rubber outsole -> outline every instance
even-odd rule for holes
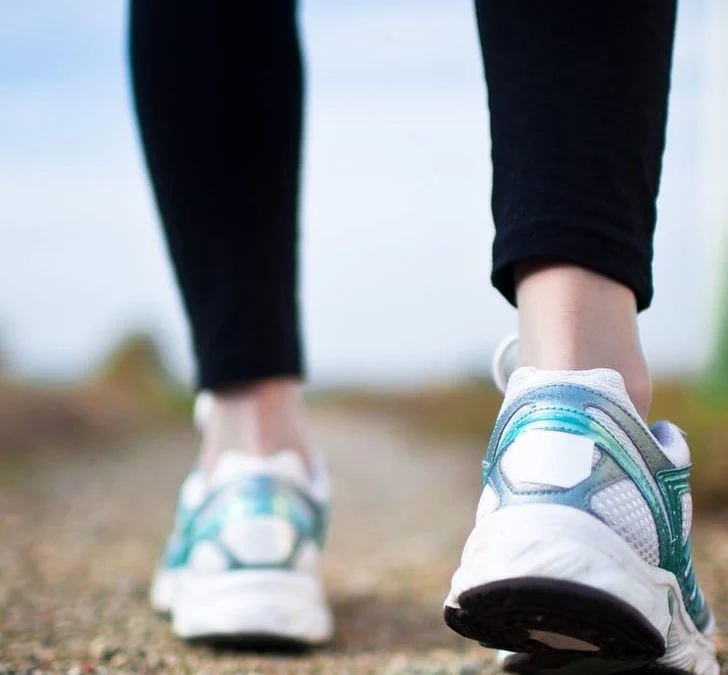
[[[582,659],[587,656],[613,661],[650,662],[664,656],[666,647],[663,637],[648,620],[628,604],[610,594],[582,584],[539,577],[520,577],[498,581],[475,587],[461,594],[458,600],[459,607],[445,606],[445,622],[456,632],[487,647],[521,653],[570,655]],[[556,649],[544,636],[564,637],[563,646]],[[575,639],[581,646],[577,649],[569,649]]]
[[[327,644],[312,644],[305,641],[268,634],[258,634],[230,635],[219,635],[199,636],[185,639],[186,643],[193,645],[204,645],[223,651],[258,652],[291,654],[295,655],[324,647]],[[172,618],[171,612],[167,610],[156,610],[157,617],[171,624]]]
[[[545,654],[528,654],[523,653],[509,655],[503,660],[502,667],[503,672],[519,675],[689,675],[686,671],[668,667],[656,662],[646,663],[619,661],[608,661],[600,659],[559,653]]]
[[[314,575],[286,569],[246,570],[230,570],[212,575],[200,575],[187,572],[158,571],[150,592],[151,602],[157,613],[170,619],[173,633],[186,642],[239,651],[289,652],[294,653],[322,647],[331,641],[333,631],[332,618],[320,579]]]
[[[227,635],[212,635],[198,636],[184,640],[190,645],[204,645],[220,651],[272,653],[279,654],[299,655],[320,648],[325,645],[315,645],[296,639],[261,633],[261,634]]]

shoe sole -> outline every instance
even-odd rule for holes
[[[158,573],[151,592],[153,606],[157,612],[168,611],[175,636],[191,642],[203,642],[215,646],[278,651],[296,651],[323,645],[330,641],[333,631],[331,615],[320,580],[312,576],[292,571],[280,570],[238,570],[207,576],[197,575],[184,571]],[[154,602],[160,598],[159,587],[167,591],[164,606]]]
[[[685,608],[677,581],[671,573],[646,563],[626,541],[589,513],[561,505],[535,504],[504,508],[479,520],[466,545],[461,566],[454,576],[452,588],[445,605],[445,620],[455,631],[486,646],[513,652],[523,652],[548,657],[555,654],[581,660],[595,657],[603,661],[638,662],[660,661],[662,665],[697,675],[718,675],[719,669],[711,639],[696,629]]]
[[[534,577],[521,577],[477,586],[460,595],[459,602],[460,608],[445,607],[445,621],[453,630],[490,648],[503,649],[505,644],[510,651],[531,653],[574,652],[580,656],[589,653],[597,654],[604,659],[639,661],[653,661],[665,654],[665,643],[660,633],[642,615],[629,605],[611,595],[587,586],[564,581]]]
[[[321,645],[304,639],[289,638],[271,634],[240,633],[238,634],[223,634],[219,635],[207,634],[199,637],[185,638],[186,642],[191,645],[203,645],[220,651],[251,652],[258,652],[297,655],[302,654]]]
[[[609,661],[596,658],[575,657],[568,654],[554,654],[500,653],[498,660],[501,671],[518,675],[688,675],[686,671],[668,667],[656,662],[646,663]]]

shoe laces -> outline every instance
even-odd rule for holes
[[[518,333],[512,333],[502,340],[494,352],[491,364],[492,377],[498,389],[505,395],[509,377],[511,373],[507,372],[507,358],[512,350],[517,346],[519,339]]]

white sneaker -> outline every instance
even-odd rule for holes
[[[150,599],[155,611],[170,615],[175,634],[184,639],[234,643],[251,647],[306,647],[325,644],[332,637],[332,619],[321,578],[320,557],[328,519],[329,485],[323,460],[315,458],[312,477],[296,452],[283,450],[269,457],[250,457],[233,451],[222,454],[209,482],[196,471],[187,477],[180,491],[175,524],[151,586]]]
[[[519,654],[504,658],[511,671],[531,672],[537,667],[562,673],[611,672],[651,662],[697,675],[718,675],[719,668],[711,638],[715,622],[698,585],[692,563],[690,535],[692,510],[689,482],[690,454],[681,430],[666,421],[647,428],[629,399],[620,374],[610,370],[552,372],[523,367],[512,374],[484,462],[484,487],[473,528],[445,603],[445,620],[453,630],[486,646]]]

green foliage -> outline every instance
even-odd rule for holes
[[[724,272],[723,287],[720,295],[721,301],[719,310],[720,314],[718,325],[718,333],[714,352],[708,368],[700,384],[708,395],[708,400],[718,399],[724,402],[728,402],[728,267]]]

